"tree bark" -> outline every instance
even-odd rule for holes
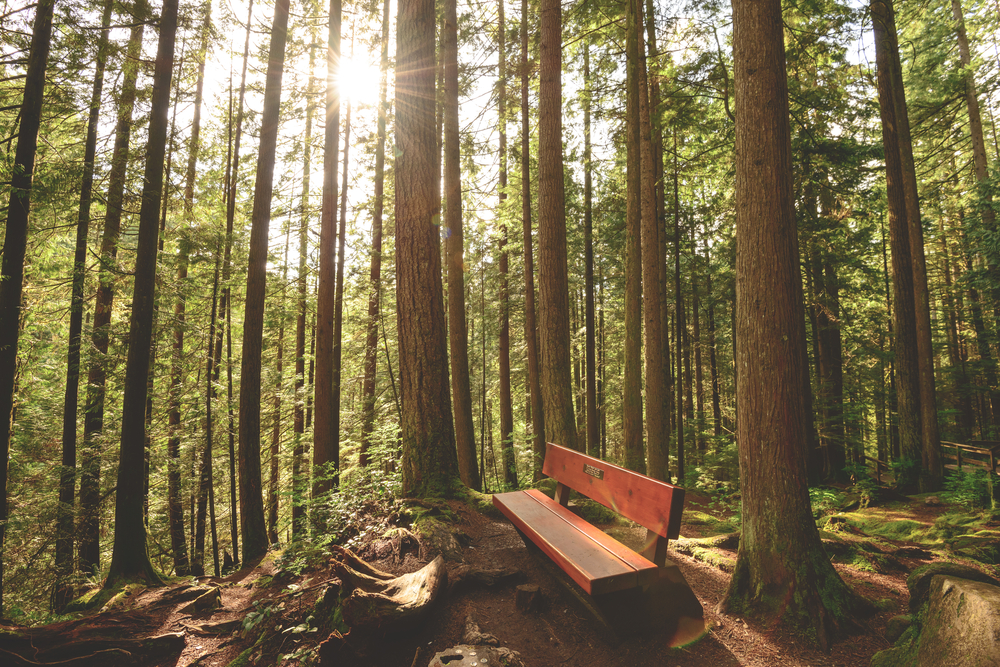
[[[665,332],[662,328],[660,278],[660,243],[655,194],[655,170],[652,150],[649,93],[645,60],[644,25],[644,8],[642,0],[630,0],[635,4],[637,52],[636,72],[639,95],[641,206],[641,227],[643,298],[643,315],[645,331],[646,419],[647,454],[647,474],[656,479],[667,480],[669,476],[668,435],[666,422],[666,370],[662,353]]]
[[[504,484],[507,489],[516,489],[518,485],[517,464],[513,440],[514,423],[511,388],[510,347],[510,312],[508,232],[508,225],[504,221],[500,226],[499,252],[500,294],[500,328],[498,344],[499,357],[500,405],[500,430],[504,477]],[[506,0],[498,0],[498,85],[499,163],[498,205],[502,213],[506,207],[508,179],[507,130],[507,59],[505,7]]]
[[[148,556],[143,512],[145,493],[144,484],[146,425],[144,410],[146,404],[153,328],[155,281],[157,258],[157,228],[163,184],[163,170],[178,10],[177,0],[165,0],[160,18],[160,32],[156,60],[140,214],[135,270],[135,282],[130,321],[129,349],[125,377],[121,441],[116,497],[115,528],[113,555],[105,586],[109,588],[121,580],[140,579],[155,584],[160,583],[159,575],[154,571]]]
[[[443,115],[444,133],[444,214],[448,232],[446,241],[448,289],[448,326],[451,360],[451,382],[456,444],[461,480],[470,488],[481,490],[481,481],[477,465],[471,394],[464,278],[465,271],[459,133],[457,16],[456,0],[445,0],[442,36],[442,51],[444,75]]]
[[[910,127],[906,103],[892,1],[885,0],[887,20],[886,26],[891,45],[890,51],[897,126],[910,252],[912,262],[917,353],[919,403],[920,409],[921,464],[919,482],[921,492],[932,492],[942,488],[943,470],[940,455],[940,442],[934,369],[934,357],[923,230]]]
[[[315,368],[315,420],[313,438],[313,481],[312,496],[315,500],[333,489],[331,466],[335,468],[340,458],[334,439],[340,416],[335,410],[333,390],[334,321],[336,280],[336,245],[337,173],[339,148],[340,96],[337,80],[340,65],[342,4],[340,0],[330,0],[327,64],[323,194],[320,239]]]
[[[192,229],[195,225],[193,205],[197,163],[200,150],[200,130],[205,72],[211,29],[211,3],[206,1],[199,48],[195,56],[198,67],[189,153],[185,179],[184,204],[185,220]],[[184,289],[187,278],[187,266],[191,243],[184,232],[179,242],[178,253],[179,257],[178,280],[180,291],[175,302],[175,344],[172,362],[176,365],[172,373],[172,382],[177,378],[176,394],[171,394],[171,418],[176,410],[178,431],[180,424],[180,390],[183,377],[183,344],[186,295]],[[194,548],[191,554],[191,568],[194,573],[204,574],[204,552],[207,502],[204,498],[208,490],[199,478],[197,497],[197,508],[193,508],[194,534]],[[193,458],[197,458],[197,448],[192,449]],[[174,430],[172,437],[179,437]],[[194,476],[192,476],[192,487],[194,487]],[[181,276],[181,266],[185,271]]]
[[[893,80],[896,74],[892,64],[895,32],[891,6],[887,0],[872,0],[871,7],[875,37],[879,97],[886,165],[887,194],[894,291],[896,390],[898,403],[899,433],[903,467],[897,477],[897,485],[905,489],[916,489],[921,472],[922,432],[919,358],[911,243],[903,173],[904,167],[901,149],[898,86]]]
[[[736,294],[739,316],[736,321],[738,415],[737,423],[744,524],[734,575],[721,607],[724,611],[752,615],[796,628],[826,651],[840,632],[840,624],[861,610],[859,598],[842,582],[823,549],[812,513],[806,478],[808,420],[806,394],[804,311],[792,186],[791,148],[781,6],[778,0],[762,2],[738,0],[734,4],[734,60],[737,97],[741,102],[736,120]]]
[[[539,149],[538,161],[539,183],[539,275],[541,366],[543,407],[546,417],[547,440],[578,450],[573,402],[570,349],[568,287],[564,184],[562,142],[562,97],[561,74],[562,60],[561,27],[561,3],[557,0],[540,0],[540,36]]]
[[[221,575],[219,559],[214,496],[213,451],[213,443],[214,430],[213,411],[215,396],[216,378],[214,374],[217,364],[215,356],[215,331],[218,324],[218,302],[221,258],[220,253],[221,248],[216,248],[212,290],[212,299],[205,378],[206,385],[205,402],[205,444],[203,448],[199,476],[199,505],[197,514],[196,543],[195,553],[201,554],[200,544],[203,550],[206,513],[210,513],[213,549],[214,573],[216,577]]]
[[[239,445],[240,523],[243,540],[243,562],[248,563],[263,555],[268,547],[261,484],[261,385],[261,361],[268,238],[273,187],[273,179],[289,8],[289,0],[277,0],[275,7],[269,50],[251,224],[242,352],[239,415]]]
[[[81,513],[80,528],[79,569],[91,575],[100,569],[99,511],[101,454],[100,447],[95,441],[103,431],[106,382],[110,361],[107,356],[110,338],[109,331],[115,291],[114,276],[124,199],[124,192],[140,53],[148,6],[141,0],[136,4],[132,18],[136,22],[131,30],[125,56],[124,71],[118,105],[116,127],[100,253],[98,285],[91,338],[92,354],[88,367],[87,390],[84,414],[84,446],[81,459],[80,498]]]
[[[449,495],[458,483],[458,468],[448,383],[448,366],[442,291],[439,225],[433,224],[438,205],[436,194],[434,91],[435,13],[433,0],[399,0],[397,21],[396,116],[396,191],[409,194],[395,199],[397,270],[397,316],[402,407],[402,494],[413,497]]]
[[[595,317],[593,211],[591,121],[591,77],[589,44],[584,43],[584,88],[583,95],[584,125],[584,233],[585,255],[585,309],[586,361],[586,451],[591,456],[600,458],[600,428],[598,418],[597,395],[596,330]]]
[[[314,70],[317,34],[313,30],[310,34],[309,65],[309,79],[306,106],[306,123],[304,139],[302,194],[300,207],[299,254],[298,272],[296,285],[297,303],[295,354],[295,395],[293,415],[293,427],[294,437],[292,467],[292,535],[294,541],[304,537],[307,531],[304,502],[308,492],[308,474],[303,475],[303,461],[305,453],[305,408],[306,394],[305,385],[306,325],[308,309],[307,298],[307,289],[310,207],[310,187],[313,121],[315,112],[316,78],[311,75]]]
[[[970,137],[972,141],[974,167],[980,204],[977,209],[981,216],[984,229],[991,232],[996,231],[996,215],[993,207],[992,192],[989,186],[988,160],[985,146],[982,119],[967,33],[965,27],[961,0],[952,0],[951,5],[956,24],[956,29],[961,63],[965,71],[966,105],[969,118]],[[981,345],[980,349],[989,353],[985,356],[981,355],[988,378],[991,374],[994,379],[987,382],[990,393],[992,412],[990,423],[993,427],[1000,425],[1000,401],[998,395],[996,381],[996,365],[988,345]],[[996,281],[998,272],[996,253],[986,253],[987,264]],[[994,313],[1000,306],[1000,289],[993,287]]]
[[[168,521],[170,528],[171,548],[176,576],[185,576],[191,573],[191,564],[188,558],[184,527],[183,505],[181,501],[181,475],[180,464],[181,418],[180,407],[183,377],[183,354],[185,319],[185,283],[187,279],[190,247],[190,240],[182,230],[178,245],[176,278],[179,290],[174,307],[172,362],[169,394],[167,459],[168,469],[168,495],[167,499]],[[188,204],[186,199],[185,208],[187,214]]]
[[[710,380],[712,392],[713,435],[718,438],[722,432],[720,385],[717,362],[717,348],[715,314],[715,298],[712,285],[711,257],[706,238],[705,256],[706,260],[706,299],[708,304],[707,315],[708,319],[707,328],[710,374]],[[717,441],[716,445],[717,451],[721,444]]]
[[[634,1],[630,0],[626,5],[626,118],[627,148],[626,163],[627,174],[626,191],[625,307],[624,319],[625,337],[622,410],[623,414],[624,456],[623,464],[627,468],[642,473],[646,473],[646,460],[643,444],[642,399],[642,302],[643,290],[642,275],[640,133],[639,106],[639,79],[637,71],[639,61],[638,24]]]
[[[286,234],[280,301],[279,328],[276,356],[276,382],[272,406],[272,433],[269,457],[269,478],[267,502],[267,522],[268,542],[273,545],[279,542],[278,530],[279,492],[279,458],[281,434],[281,418],[283,382],[283,361],[285,326],[284,306],[286,293],[291,222],[290,219]]]
[[[679,200],[679,157],[676,127],[673,133],[674,161],[673,175],[674,205],[674,277],[675,299],[675,353],[677,362],[675,383],[676,391],[676,419],[678,480],[683,483],[685,472],[684,429],[684,412],[682,396],[683,388],[683,344],[685,332],[684,311],[680,272],[681,242]]]
[[[339,487],[340,453],[340,419],[342,392],[343,303],[345,254],[346,242],[346,215],[351,117],[351,100],[348,99],[345,116],[344,131],[344,149],[342,179],[340,193],[341,198],[340,207],[338,256],[337,261],[337,280],[335,293],[333,369],[333,394],[336,419],[333,424],[336,458],[332,460],[336,471],[332,481],[335,488]]]
[[[528,0],[521,0],[521,186],[522,202],[522,236],[524,259],[525,299],[525,336],[527,355],[530,419],[532,423],[533,481],[542,479],[542,465],[546,450],[545,416],[541,390],[541,374],[539,356],[539,341],[536,317],[533,250],[530,169],[529,79],[532,70],[528,59]]]

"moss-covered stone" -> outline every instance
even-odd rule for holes
[[[905,614],[895,616],[889,619],[885,633],[886,640],[894,644],[914,622],[914,617],[909,614]]]
[[[503,514],[493,505],[492,498],[492,494],[487,494],[481,493],[472,489],[467,489],[466,502],[476,511],[492,518],[500,520],[503,519]]]
[[[682,538],[671,543],[671,548],[675,551],[686,555],[724,571],[730,573],[734,571],[736,560],[718,551],[720,549],[734,549],[738,548],[739,534],[728,534],[708,538],[692,539]]]
[[[946,575],[972,581],[988,583],[1000,586],[1000,581],[970,566],[949,562],[934,562],[916,568],[907,579],[907,584],[910,594],[909,610],[914,614],[926,602],[933,577],[937,575]]]
[[[872,657],[871,667],[911,667],[916,665],[920,627],[919,622],[912,622],[903,632],[892,648],[877,653]]]
[[[932,578],[927,609],[922,618],[922,628],[918,642],[917,661],[922,667],[995,667],[1000,664],[1000,586],[943,575],[937,575]]]

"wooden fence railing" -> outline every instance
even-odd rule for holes
[[[998,468],[1000,464],[1000,441],[972,441],[968,444],[941,441],[941,456],[947,469],[962,470],[969,467],[984,469],[993,474],[1000,475]]]

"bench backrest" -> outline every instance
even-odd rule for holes
[[[678,539],[683,509],[684,489],[646,476],[552,443],[547,443],[547,451],[543,466],[543,473],[557,480],[562,486],[571,488],[616,512],[638,523],[662,538]],[[557,489],[557,500],[564,505],[568,502],[568,491]]]

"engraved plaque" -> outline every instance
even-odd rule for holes
[[[589,475],[598,479],[603,480],[604,474],[604,470],[600,469],[585,463],[583,469],[584,473]]]

